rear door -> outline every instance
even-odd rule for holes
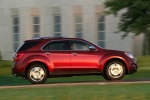
[[[45,55],[49,58],[50,62],[52,65],[53,72],[50,73],[54,75],[70,74],[70,67],[71,69],[70,60],[70,50],[71,50],[69,42],[70,41],[64,40],[60,41],[54,41],[50,42],[43,47],[44,53],[45,51]]]

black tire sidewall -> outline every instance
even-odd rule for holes
[[[48,75],[47,71],[44,65],[40,64],[35,64],[31,65],[27,72],[27,77],[30,82],[34,84],[40,84],[44,83],[47,79],[47,75]],[[31,79],[30,75],[30,71],[35,67],[37,67],[37,66],[43,69],[45,73],[45,74],[44,78],[40,81],[37,82]]]

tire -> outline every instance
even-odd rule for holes
[[[48,73],[44,65],[42,64],[35,64],[31,65],[32,66],[28,69],[27,73],[27,77],[30,82],[34,84],[40,84],[44,83],[47,79]]]
[[[105,69],[103,77],[107,80],[119,80],[123,78],[125,74],[126,70],[124,64],[119,61],[111,61],[111,62],[107,64]]]
[[[105,75],[107,74],[103,74],[103,77],[107,80],[109,81],[110,79]]]

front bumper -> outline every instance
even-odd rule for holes
[[[131,59],[129,65],[129,69],[128,67],[129,71],[128,69],[128,74],[131,74],[137,72],[138,67],[137,63],[137,59],[135,58],[133,59]]]
[[[131,74],[137,72],[138,67],[137,64],[133,63],[132,65],[131,63],[131,66],[129,70],[129,73],[127,74]]]

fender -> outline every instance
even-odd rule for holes
[[[122,53],[124,52],[112,52],[110,53],[111,52],[107,53],[103,56],[101,58],[99,62],[99,68],[102,73],[104,72],[105,65],[109,60],[114,59],[119,59],[123,61],[126,65],[127,67],[127,63],[125,59],[127,59],[127,57],[124,57],[126,56]]]
[[[38,54],[34,55],[36,54],[32,55],[31,55],[27,57],[22,61],[20,61],[20,63],[27,62],[29,63],[27,63],[23,66],[24,70],[25,71],[28,65],[32,63],[33,62],[38,61],[44,63],[49,71],[50,72],[54,71],[53,70],[53,65],[54,67],[53,63],[46,57]]]

